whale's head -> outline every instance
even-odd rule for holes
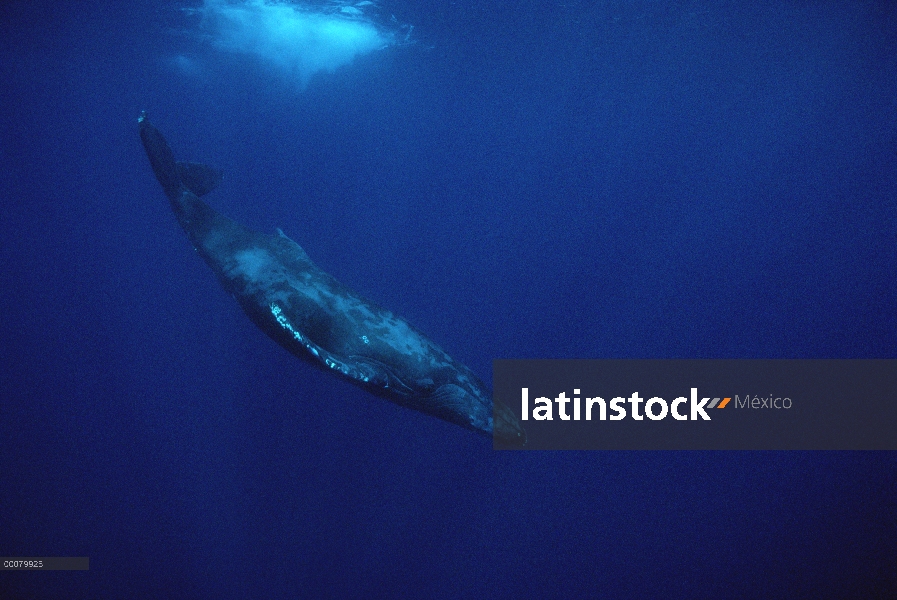
[[[448,383],[440,386],[427,396],[424,411],[478,432],[492,436],[504,446],[519,447],[525,444],[526,436],[516,415],[505,405],[499,402],[493,406],[492,395],[477,379],[464,379],[462,386],[455,383]]]
[[[509,407],[500,401],[495,400],[493,411],[493,424],[494,430],[493,434],[494,440],[503,446],[512,447],[523,447],[526,443],[526,433],[521,424],[518,418]]]

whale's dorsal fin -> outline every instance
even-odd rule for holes
[[[307,254],[301,246],[289,237],[279,228],[277,228],[275,239],[277,239],[282,246],[288,249],[288,254],[301,260],[311,261]]]
[[[183,185],[197,196],[202,196],[210,192],[218,185],[224,173],[220,170],[200,163],[180,161],[177,164],[178,175]]]

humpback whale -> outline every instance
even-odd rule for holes
[[[359,296],[318,267],[298,244],[279,230],[271,236],[248,229],[216,211],[200,198],[218,185],[222,172],[198,163],[178,162],[161,132],[151,124],[144,111],[138,120],[140,137],[154,173],[169,200],[178,221],[195,248],[251,320],[272,339],[295,356],[390,401],[490,436],[504,445],[524,445],[526,436],[515,414],[499,401],[493,406],[492,394],[470,369],[456,361],[405,320]]]

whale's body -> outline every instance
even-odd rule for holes
[[[504,405],[496,404],[494,423],[491,393],[473,372],[456,361],[405,320],[365,300],[316,266],[299,245],[279,231],[273,236],[252,231],[217,212],[200,198],[217,184],[221,173],[196,163],[176,163],[172,151],[159,131],[143,115],[139,121],[140,136],[153,170],[170,201],[176,217],[196,249],[255,324],[279,344],[298,357],[346,379],[372,393],[402,405],[485,434],[494,434],[502,442],[522,444],[525,438],[516,416]]]

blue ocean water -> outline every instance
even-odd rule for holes
[[[333,276],[413,323],[489,383],[494,358],[897,358],[897,10],[891,2],[583,2],[318,4],[313,11],[363,28],[331,30],[261,3],[37,2],[0,4],[0,554],[7,556],[90,556],[89,572],[0,573],[0,598],[517,598],[521,597],[810,598],[891,598],[897,594],[897,454],[880,452],[494,452],[488,439],[368,395],[295,360],[256,329],[192,250],[155,181],[137,136],[136,117],[146,109],[181,158],[216,164],[226,175],[208,201],[223,213],[264,232],[280,227]]]

